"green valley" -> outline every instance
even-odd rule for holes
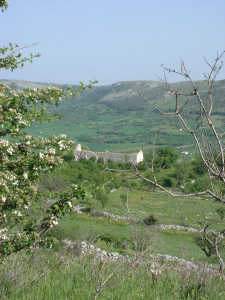
[[[93,86],[93,88],[82,93],[81,97],[62,103],[56,108],[50,110],[62,116],[62,120],[57,120],[53,123],[46,123],[32,126],[28,131],[36,136],[40,135],[46,137],[53,134],[65,133],[72,140],[86,145],[93,150],[119,150],[153,145],[155,136],[157,136],[156,143],[159,146],[167,146],[176,147],[192,144],[191,137],[170,124],[170,120],[160,114],[139,95],[137,90],[139,90],[160,108],[169,111],[173,110],[174,102],[174,98],[166,92],[163,83],[150,81],[135,81],[131,82],[120,82],[107,86]],[[225,108],[223,104],[223,100],[225,96],[225,80],[215,82],[214,108],[213,117],[220,127],[224,122]],[[11,80],[12,81],[1,80],[0,83],[6,83],[11,87],[16,89],[33,88],[41,88],[52,85],[63,89],[67,85],[61,85]],[[182,92],[188,91],[190,88],[188,82],[178,82],[173,85]],[[207,92],[206,81],[197,82],[202,97],[207,97]],[[186,111],[195,117],[195,109],[194,105],[191,101]],[[190,146],[185,149],[193,151],[193,147]]]

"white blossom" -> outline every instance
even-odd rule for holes
[[[13,154],[14,150],[11,145],[7,150],[7,151],[11,156]]]
[[[70,208],[72,208],[72,204],[69,200],[67,203]]]
[[[24,179],[28,179],[28,175],[25,171],[23,174]]]
[[[7,234],[6,236],[7,228],[2,228],[4,229],[0,229],[0,239],[5,240],[9,239],[8,238]]]
[[[50,219],[50,228],[54,227],[54,226],[58,225],[58,223],[57,219],[53,214]]]
[[[6,200],[6,196],[1,196],[2,198],[2,202],[5,202]]]
[[[56,226],[57,224],[58,226],[58,221],[56,220],[54,220],[53,219],[52,224]]]
[[[9,141],[7,140],[0,139],[0,146],[7,147],[9,145]]]
[[[44,157],[44,153],[43,152],[39,152],[39,156],[42,160]]]
[[[19,217],[23,216],[22,215],[20,211],[14,210],[12,213]]]
[[[50,148],[49,151],[50,154],[55,154],[56,153],[54,148]]]
[[[59,141],[58,143],[60,150],[64,150],[66,148],[64,144],[63,145],[63,141]]]

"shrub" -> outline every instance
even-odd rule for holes
[[[158,149],[157,149],[156,153],[155,164],[158,168],[163,168],[167,169],[173,166],[176,161],[178,160],[179,156],[177,152],[176,152],[174,148],[167,147],[163,147]]]
[[[143,222],[146,226],[147,224],[147,226],[156,224],[157,220],[154,216],[155,215],[150,215],[144,219]]]
[[[216,209],[216,213],[219,215],[221,223],[222,223],[225,216],[225,208],[223,207],[219,207]]]
[[[115,235],[111,233],[104,233],[100,235],[99,234],[99,238],[100,240],[105,242],[109,244],[113,244],[118,242],[118,237]]]
[[[189,182],[186,186],[184,191],[187,192],[201,192],[211,188],[210,183],[210,179],[209,181],[208,175],[203,175],[205,176],[200,176],[196,178],[194,182]]]
[[[198,175],[202,175],[206,173],[207,172],[207,168],[204,163],[201,157],[202,156],[198,156],[190,163],[193,165],[193,169],[194,173]]]
[[[101,203],[102,207],[103,208],[104,208],[109,200],[109,198],[104,189],[100,189],[102,190],[98,190],[95,194],[95,198]]]
[[[170,187],[171,188],[175,186],[176,184],[174,179],[170,177],[164,177],[166,178],[162,178],[162,186],[166,187]]]
[[[45,244],[47,247],[51,246],[51,241],[44,236],[48,231],[58,224],[58,219],[71,210],[72,207],[71,198],[83,199],[86,194],[86,190],[75,185],[65,192],[59,193],[56,202],[50,205],[43,211],[40,204],[45,196],[37,186],[37,184],[43,174],[55,170],[63,161],[63,156],[70,152],[73,145],[73,141],[69,141],[64,133],[57,136],[53,135],[47,139],[41,137],[37,137],[27,134],[27,129],[34,123],[40,123],[53,120],[57,116],[47,110],[52,105],[57,107],[62,100],[66,100],[73,96],[78,95],[80,91],[86,88],[83,84],[77,88],[68,87],[67,89],[61,89],[54,87],[50,87],[42,89],[36,89],[14,90],[4,84],[0,84],[0,121],[1,125],[0,132],[0,243],[0,261],[5,257],[13,253],[25,249],[30,252],[34,246],[43,247]],[[12,71],[23,66],[26,61],[32,62],[34,58],[39,56],[30,54],[30,58],[23,57],[18,44],[9,43],[9,47],[0,47],[0,70],[4,69]],[[54,182],[54,190],[58,183]],[[3,2],[1,0],[0,8]]]

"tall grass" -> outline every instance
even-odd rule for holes
[[[105,264],[101,261],[97,272],[95,266],[93,257],[81,258],[72,251],[61,249],[58,253],[51,250],[41,250],[30,256],[19,254],[10,257],[7,263],[0,266],[1,279],[0,280],[0,299],[21,300],[47,300],[74,299],[79,300],[94,299],[96,288],[100,276],[104,279],[117,267],[118,271],[109,283],[109,288],[104,291],[99,293],[98,299],[121,299],[125,300],[138,299],[146,299],[150,300],[161,299],[165,300],[186,299],[214,299],[221,300],[225,298],[224,280],[210,275],[203,268],[198,272],[192,269],[187,269],[183,267],[178,270],[173,266],[168,267],[163,269],[160,275],[154,275],[148,265],[139,265],[134,268],[126,275],[122,277],[118,284],[112,284],[116,277],[120,275],[127,268],[127,264],[113,262]]]

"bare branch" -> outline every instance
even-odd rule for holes
[[[184,61],[181,61],[179,71],[166,67],[162,64],[163,74],[164,77],[159,79],[164,83],[167,91],[174,96],[174,112],[165,111],[157,106],[152,100],[145,96],[142,92],[138,91],[139,95],[142,97],[162,115],[166,115],[171,117],[170,123],[179,129],[184,131],[191,135],[192,135],[202,160],[204,163],[209,173],[209,178],[213,177],[219,184],[225,186],[225,165],[224,150],[225,148],[224,141],[219,134],[216,126],[211,116],[213,109],[214,100],[213,99],[213,90],[215,81],[218,74],[221,70],[223,66],[221,59],[225,52],[224,50],[221,54],[217,54],[216,58],[212,64],[208,62],[206,58],[204,58],[205,61],[210,70],[208,74],[204,73],[208,87],[207,96],[203,98],[200,94],[198,84],[192,80],[189,72],[186,67]],[[178,88],[168,82],[166,74],[171,73],[184,77],[190,85],[190,93],[181,93]],[[208,194],[225,204],[225,201],[221,193],[216,192],[216,189],[213,188],[213,183],[211,179],[212,189],[201,193],[202,194]],[[190,99],[197,109],[197,116],[194,123],[191,114],[185,111],[185,110],[190,102]],[[150,183],[158,187],[163,190],[164,188],[159,185],[156,180],[152,181],[145,178]],[[180,126],[175,120],[179,121]],[[188,99],[184,100],[186,96]],[[172,195],[174,193],[168,192]],[[141,177],[140,173],[138,176]]]

